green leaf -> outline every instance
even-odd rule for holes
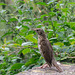
[[[15,21],[19,21],[15,18],[8,19],[12,22]]]
[[[49,15],[52,16],[56,16],[56,13],[54,12],[49,12]]]
[[[3,35],[1,36],[3,37],[7,35],[9,35],[13,33],[14,32],[8,32]]]
[[[26,42],[22,43],[22,46],[25,46],[32,45],[32,42]]]
[[[32,20],[30,19],[24,19],[20,22],[24,22],[27,21],[27,22]]]
[[[58,38],[54,37],[52,38],[49,39],[51,40],[56,40]]]
[[[56,45],[63,46],[65,44],[61,42],[58,42],[53,44]]]
[[[53,36],[53,32],[51,30],[48,34],[48,39],[49,39]]]
[[[73,42],[71,39],[71,45],[75,45],[75,39]]]
[[[24,49],[22,52],[25,56],[25,54],[30,52],[30,49],[28,48]]]
[[[30,7],[30,10],[33,10],[33,7]]]
[[[51,0],[46,4],[50,4],[54,2],[56,0]]]
[[[60,57],[56,57],[56,60],[60,60]]]
[[[25,37],[25,38],[34,43],[37,43],[37,38],[36,40],[33,36],[35,35],[32,34],[30,34]]]
[[[7,22],[5,20],[1,20],[1,22]]]
[[[22,11],[19,9],[18,11],[20,15],[22,15]]]
[[[73,57],[75,56],[75,52],[73,52],[69,55]]]
[[[20,69],[24,64],[22,63],[17,63],[13,65],[12,65],[10,70]]]
[[[75,29],[75,22],[69,22],[70,26],[74,31]]]
[[[71,2],[67,4],[71,5],[74,4],[75,6],[75,2]]]
[[[0,64],[0,69],[2,69],[2,66],[4,65]]]
[[[42,18],[46,16],[48,16],[48,14],[43,14],[45,15],[41,15],[41,19]]]
[[[62,10],[63,12],[67,12],[69,8],[63,8]]]
[[[23,28],[28,29],[30,28],[27,26],[22,25]]]
[[[2,3],[0,3],[0,5],[6,5],[8,4]]]
[[[19,2],[22,3],[26,3],[24,1],[18,0],[17,3]]]
[[[45,21],[44,19],[43,23],[50,23],[50,21]]]
[[[13,46],[17,47],[18,46],[22,46],[20,44],[14,43]]]
[[[64,60],[68,58],[67,56],[62,58],[59,60]]]
[[[37,2],[36,4],[44,5],[48,5],[44,2]]]

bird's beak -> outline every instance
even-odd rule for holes
[[[34,31],[36,31],[36,29],[31,29]]]

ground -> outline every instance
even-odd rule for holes
[[[24,71],[17,74],[18,75],[75,75],[75,65],[71,65],[61,64],[60,66],[63,70],[63,72],[59,73],[55,67],[53,66],[50,68],[46,67],[48,68],[42,69],[36,69],[34,68],[27,71]]]

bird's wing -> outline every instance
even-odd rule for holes
[[[49,41],[48,39],[47,42],[49,45],[51,49],[52,51],[53,49],[50,42]]]
[[[43,40],[42,42],[41,40],[41,48],[43,55],[44,58],[46,62],[50,64],[51,65],[52,64],[53,52],[47,40]]]

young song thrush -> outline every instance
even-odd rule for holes
[[[52,64],[57,68],[59,72],[62,72],[62,70],[57,63],[54,57],[53,53],[53,49],[49,41],[46,37],[45,32],[42,30],[44,29],[38,28],[35,29],[34,30],[33,28],[34,32],[35,30],[38,35],[38,47],[41,54],[42,55],[49,66],[50,68],[52,65]]]

